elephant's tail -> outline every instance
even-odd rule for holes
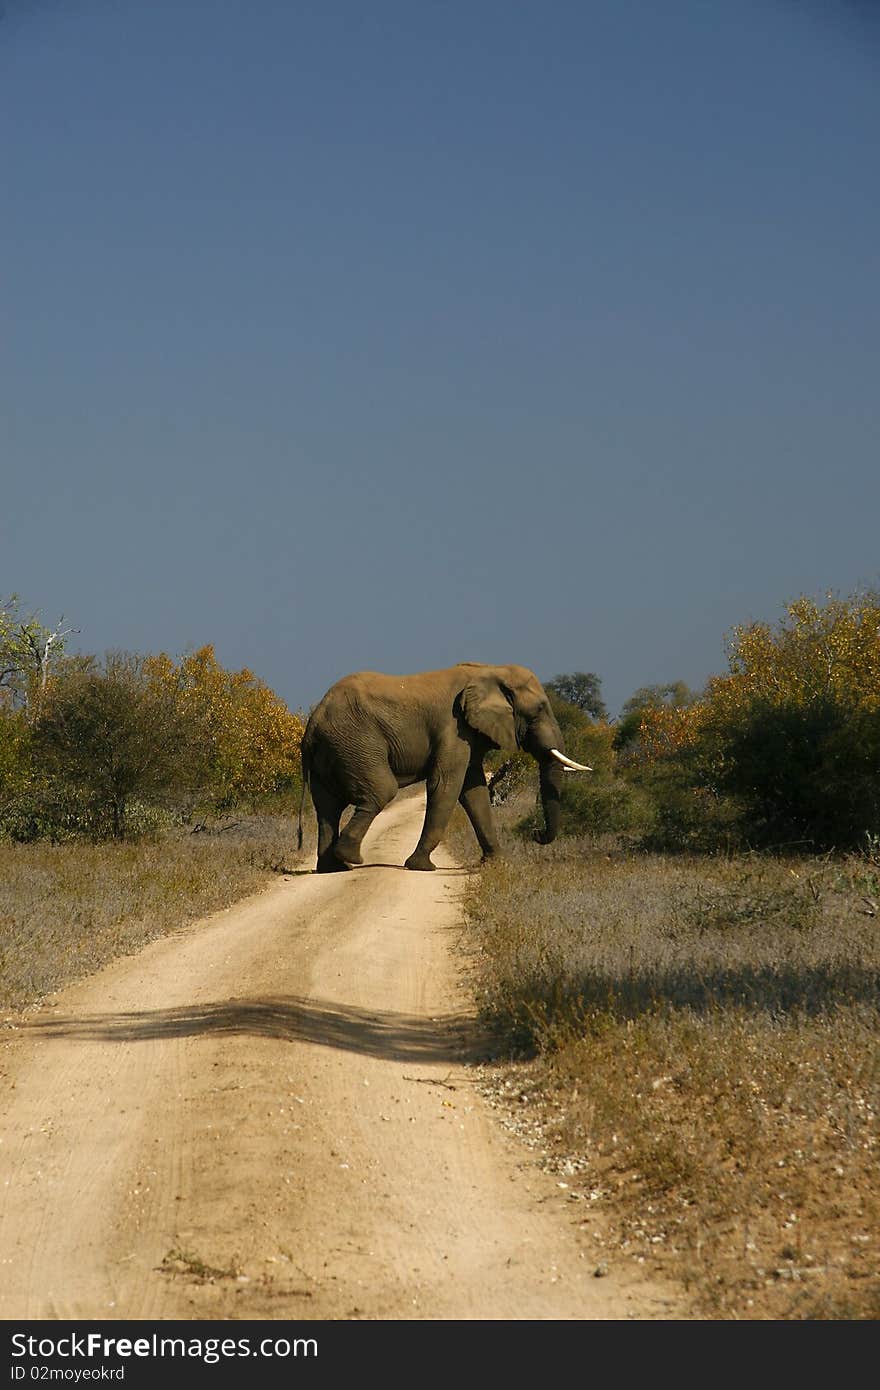
[[[297,847],[301,852],[303,843],[303,825],[302,825],[304,801],[309,779],[309,766],[305,748],[303,747],[301,751],[302,773],[302,783],[298,817]]]

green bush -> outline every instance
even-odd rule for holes
[[[186,785],[189,728],[171,693],[145,678],[142,659],[128,654],[113,654],[107,657],[104,669],[73,669],[55,682],[42,701],[33,729],[33,758],[40,775],[38,785],[44,789],[60,787],[76,806],[84,808],[86,822],[92,834],[122,839],[130,832],[129,811],[134,802],[160,804]]]
[[[723,795],[695,781],[692,768],[685,764],[669,761],[659,763],[631,775],[628,785],[641,793],[650,809],[640,825],[638,839],[641,848],[659,852],[688,851],[702,853],[730,852],[741,846],[748,837],[743,805],[731,796]]]
[[[85,834],[100,838],[96,826],[95,808],[85,790],[58,777],[29,773],[0,803],[0,835],[20,843],[28,843],[43,839],[59,843]]]
[[[750,810],[752,835],[760,842],[802,842],[818,849],[854,846],[880,827],[880,712],[848,709],[842,700],[827,695],[804,702],[753,701],[733,719],[717,723],[713,729],[717,785],[742,799]]]
[[[735,630],[729,645],[730,674],[710,680],[702,703],[693,709],[689,737],[707,784],[737,797],[747,810],[753,842],[773,845],[799,841],[815,849],[845,849],[862,844],[866,833],[880,833],[880,596],[865,593],[845,600],[829,596],[823,604],[804,597],[788,605],[783,618],[775,627],[761,622]]]
[[[642,832],[654,821],[654,806],[642,790],[617,777],[594,780],[585,775],[567,779],[563,794],[561,821],[561,833],[571,835],[597,835],[606,832]]]
[[[0,816],[4,804],[17,793],[30,772],[30,743],[28,726],[23,712],[0,707]]]

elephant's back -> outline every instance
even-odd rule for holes
[[[461,685],[460,674],[463,668],[476,667],[475,663],[463,663],[455,667],[405,674],[395,674],[366,670],[354,672],[342,678],[331,687],[324,699],[334,696],[347,699],[360,698],[367,703],[376,698],[381,697],[396,700],[407,697],[425,700],[435,697],[439,690]]]
[[[360,709],[375,714],[378,705],[387,702],[393,705],[409,700],[425,700],[451,672],[428,672],[402,675],[366,670],[352,673],[341,678],[332,685],[311,715],[318,723],[330,714],[336,714],[342,709]]]
[[[406,691],[400,687],[406,679],[376,672],[365,671],[353,673],[342,678],[331,687],[311,713],[303,742],[310,747],[322,742],[332,742],[341,737],[348,740],[356,730],[363,730],[381,720],[382,713],[400,705]]]
[[[312,712],[304,741],[308,749],[331,748],[351,759],[368,756],[368,751],[386,750],[396,772],[415,758],[420,764],[427,754],[434,726],[448,713],[446,706],[452,703],[451,671],[403,676],[371,671],[359,671],[342,678],[334,684]]]

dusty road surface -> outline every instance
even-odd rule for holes
[[[52,997],[0,1043],[0,1316],[4,1319],[561,1319],[672,1318],[685,1316],[664,1290],[613,1266],[603,1279],[566,1195],[498,1125],[473,1088],[468,1062],[480,1048],[455,963],[463,872],[439,851],[439,872],[419,875],[399,868],[417,838],[423,802],[412,795],[399,799],[378,819],[365,846],[366,866],[337,875],[299,874]]]

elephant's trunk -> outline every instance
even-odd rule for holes
[[[559,829],[561,802],[561,794],[565,768],[551,756],[540,759],[540,793],[545,825],[544,830],[536,832],[535,839],[542,844],[548,844],[556,838]]]

